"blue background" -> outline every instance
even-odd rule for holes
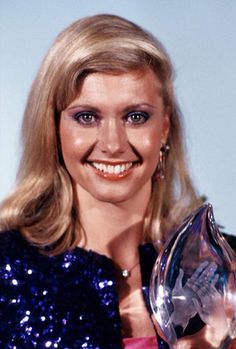
[[[123,16],[139,24],[153,33],[164,43],[173,61],[176,72],[175,86],[179,102],[185,117],[185,122],[190,169],[200,193],[205,194],[213,205],[217,221],[225,226],[226,232],[236,235],[235,219],[236,213],[236,106],[236,0],[148,0],[144,1],[132,0],[55,0],[45,1],[13,0],[1,0],[0,5],[0,149],[0,200],[13,188],[20,151],[20,128],[24,107],[29,89],[41,61],[56,35],[73,21],[84,16],[100,13],[111,13]]]

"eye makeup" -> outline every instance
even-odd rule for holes
[[[135,111],[128,113],[125,117],[126,121],[128,124],[137,125],[144,124],[150,117],[149,113],[141,111]]]

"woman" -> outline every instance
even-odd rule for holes
[[[170,59],[161,44],[153,36],[129,21],[112,15],[98,15],[79,20],[63,31],[57,38],[43,62],[33,84],[25,111],[23,127],[23,139],[24,149],[19,171],[16,189],[1,205],[1,281],[2,285],[0,311],[5,320],[0,327],[0,343],[5,348],[121,348],[135,344],[147,348],[157,348],[154,326],[151,320],[148,299],[148,288],[151,270],[157,254],[151,242],[164,241],[169,229],[179,222],[189,212],[200,205],[201,201],[194,189],[187,169],[184,152],[181,117],[173,91],[173,73]],[[159,348],[167,348],[166,344],[159,340]]]

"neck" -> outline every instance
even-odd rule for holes
[[[145,187],[142,192],[137,193],[136,196],[122,203],[116,203],[104,202],[97,200],[81,188],[77,189],[79,201],[80,218],[85,234],[85,242],[83,247],[87,249],[91,249],[112,259],[122,268],[129,268],[137,262],[138,258],[138,246],[143,240],[143,224],[146,211],[150,196],[150,188]]]

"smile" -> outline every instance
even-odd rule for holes
[[[97,174],[104,178],[108,179],[109,180],[118,180],[123,178],[130,174],[132,169],[136,164],[137,166],[137,162],[129,162],[118,164],[113,164],[101,162],[90,162],[89,164],[95,169]]]
[[[93,167],[94,167],[98,170],[103,172],[104,173],[114,174],[118,174],[122,173],[126,171],[130,168],[131,168],[133,164],[132,162],[123,164],[111,165],[110,163],[109,165],[102,163],[92,162],[94,163],[91,163]]]

